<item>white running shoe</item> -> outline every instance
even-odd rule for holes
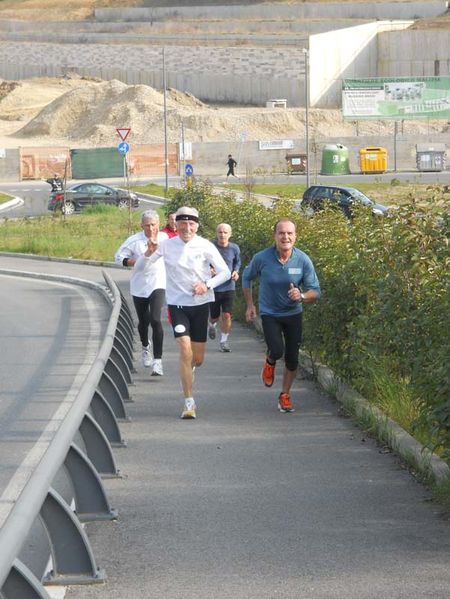
[[[185,403],[181,416],[182,419],[195,419],[196,417],[196,406],[194,400],[186,400]]]
[[[152,372],[152,376],[163,376],[163,371],[162,360],[160,359],[154,359],[153,362]]]
[[[209,325],[208,332],[209,339],[211,339],[212,340],[216,338],[216,326],[212,325]]]
[[[142,362],[144,367],[150,367],[152,364],[151,347],[149,344],[147,347],[143,347],[142,350]]]

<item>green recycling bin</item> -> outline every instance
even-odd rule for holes
[[[348,148],[340,144],[326,144],[323,149],[322,154],[321,175],[335,175],[350,174],[349,161],[349,153]]]

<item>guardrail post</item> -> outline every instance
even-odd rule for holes
[[[130,330],[127,322],[120,318],[120,315],[117,322],[117,326],[116,331],[120,331],[124,336],[127,340],[129,344],[132,349],[133,352],[134,350],[134,335],[133,330]]]
[[[123,331],[118,328],[116,328],[114,343],[118,342],[119,346],[122,346],[126,348],[125,354],[127,355],[129,360],[130,368],[133,372],[137,372],[133,365],[134,357],[134,351],[133,346],[130,342],[128,338]]]
[[[81,522],[103,520],[112,520],[118,518],[118,512],[110,507],[102,482],[93,464],[85,454],[73,443],[72,444],[67,454],[64,464],[67,469],[71,480],[75,496],[75,511]]]
[[[40,511],[40,515],[49,536],[51,550],[53,562],[53,570],[44,577],[43,583],[59,585],[97,583],[104,582],[105,578],[104,572],[97,567],[89,540],[81,524],[65,501],[54,489],[50,489]]]
[[[131,333],[135,332],[134,331],[134,327],[135,327],[133,318],[131,312],[125,299],[122,293],[120,291],[121,301],[121,309],[119,318],[125,322],[126,322]]]
[[[132,313],[127,300],[123,292],[118,287],[123,309],[126,312],[131,323],[133,323],[133,320]]]
[[[116,334],[114,339],[113,346],[114,350],[118,352],[122,357],[126,364],[130,372],[135,372],[134,364],[132,359],[134,358],[132,348],[127,346],[124,342],[124,337]]]
[[[111,407],[99,390],[96,390],[91,401],[90,408],[97,423],[104,432],[112,447],[122,447],[126,446],[126,442],[122,439],[121,434],[117,420]]]
[[[104,372],[113,380],[116,385],[123,400],[130,401],[130,397],[129,392],[128,385],[124,375],[119,366],[112,357],[112,352],[110,356],[105,365]]]
[[[126,360],[124,356],[119,349],[115,345],[115,341],[111,350],[110,358],[116,365],[120,371],[127,385],[132,385],[133,381],[130,369]]]
[[[42,584],[35,576],[20,560],[16,558],[6,579],[0,591],[0,596],[5,599],[50,599],[50,597]]]
[[[98,473],[103,477],[119,477],[119,471],[116,466],[115,460],[108,440],[103,431],[91,415],[87,411],[80,425],[79,430],[85,446],[87,455],[94,465]]]
[[[129,420],[126,414],[123,400],[119,390],[113,379],[104,371],[98,384],[98,388],[108,402],[112,409],[116,418],[124,420]]]

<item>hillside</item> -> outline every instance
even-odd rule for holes
[[[259,0],[168,0],[66,0],[62,2],[58,0],[0,0],[0,19],[12,19],[42,21],[58,21],[91,19],[95,8],[151,7],[164,6],[222,5],[239,5],[264,4]],[[448,18],[424,21],[424,27],[450,27],[450,22]],[[278,3],[301,4],[305,0],[271,0],[271,3]],[[341,3],[366,3],[367,0],[340,0]],[[335,2],[335,0],[309,0],[323,3]],[[377,0],[378,4],[393,0]],[[421,20],[418,25],[420,27]]]

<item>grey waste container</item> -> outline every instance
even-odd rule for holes
[[[445,169],[446,163],[446,146],[442,143],[438,143],[436,144],[416,144],[416,159],[417,169],[420,171],[428,171],[439,172]]]

